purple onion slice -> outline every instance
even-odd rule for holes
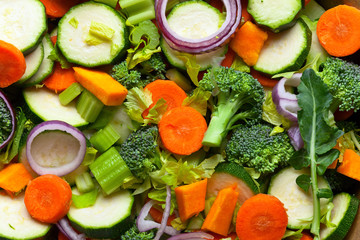
[[[0,90],[0,125],[1,129],[0,144],[0,149],[4,148],[9,142],[13,139],[16,127],[16,118],[14,110],[10,102],[7,98],[5,94]]]
[[[74,240],[84,240],[86,239],[85,234],[79,234],[71,227],[69,222],[67,218],[65,217],[61,219],[56,223],[56,225],[61,232],[69,239]]]
[[[63,176],[73,171],[80,165],[84,158],[86,150],[86,139],[82,132],[76,128],[62,121],[53,120],[41,123],[32,129],[27,138],[26,153],[31,168],[39,175],[52,174],[59,176]]]
[[[167,192],[166,198],[166,202],[165,207],[162,218],[160,226],[158,232],[157,232],[155,237],[154,240],[159,240],[162,235],[164,232],[170,214],[171,200],[171,190],[170,186],[166,186],[166,194]]]
[[[272,94],[272,98],[278,112],[285,117],[294,122],[297,122],[297,113],[300,109],[298,105],[297,99],[296,95],[287,91],[286,90],[285,85],[290,86],[297,87],[300,83],[300,79],[302,74],[299,73],[295,74],[290,78],[288,79],[286,78],[282,78],[276,85],[273,89]]]
[[[194,232],[190,233],[185,233],[176,235],[169,238],[168,240],[199,240],[210,239],[214,239],[214,236],[211,235],[207,233],[203,232]]]
[[[302,138],[301,135],[300,130],[298,124],[296,124],[288,129],[287,133],[290,139],[290,141],[296,151],[297,151],[304,147],[304,143]]]
[[[214,33],[204,38],[198,39],[193,39],[185,38],[180,36],[174,31],[170,27],[167,21],[166,14],[166,8],[169,0],[155,0],[155,6],[156,20],[165,40],[171,48],[179,51],[191,53],[195,54],[205,52],[211,51],[216,49],[223,45],[235,31],[240,23],[241,17],[241,5],[240,0],[222,0],[223,3],[226,9],[226,18],[224,22],[220,28]]]

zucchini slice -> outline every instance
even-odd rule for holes
[[[296,19],[299,13],[304,6],[304,0],[249,0],[247,9],[249,13],[253,17],[257,24],[264,26],[268,28],[274,32],[278,32],[292,26],[296,23]]]
[[[44,34],[47,28],[47,22],[44,5],[38,0],[10,0],[8,1],[1,1],[0,8],[0,39],[4,41],[12,44],[22,51],[25,55],[31,52],[37,45],[41,40],[41,38]]]
[[[50,229],[52,225],[42,223],[33,219],[29,214],[24,203],[24,193],[14,198],[10,198],[9,196],[0,194],[0,239],[22,240],[29,239],[34,239],[42,237],[46,235]]]
[[[254,67],[255,70],[271,75],[291,71],[295,71],[301,68],[302,65],[305,61],[309,52],[311,45],[312,38],[312,34],[308,26],[302,19],[298,19],[297,23],[291,28],[280,33],[274,34],[276,33],[270,34],[261,51],[257,62]]]
[[[196,57],[196,61],[200,66],[200,71],[205,70],[211,67],[212,66],[216,66],[220,65],[220,64],[225,57],[228,47],[224,46],[211,52],[204,53],[195,55]],[[161,38],[160,42],[160,46],[162,50],[162,51],[171,65],[178,68],[185,70],[186,70],[186,67],[184,61],[178,57],[178,56],[182,54],[181,52],[174,50],[168,45],[164,39],[165,38]]]
[[[207,37],[216,32],[222,25],[226,17],[217,9],[213,7],[209,4],[203,1],[197,0],[192,0],[177,4],[171,11],[167,17],[168,24],[171,29],[180,36],[185,38],[192,39],[198,39]]]
[[[76,105],[75,101],[68,104],[69,105],[64,106],[61,104],[58,95],[44,87],[42,88],[37,88],[33,87],[31,88],[25,88],[23,91],[24,98],[28,106],[31,110],[34,113],[44,121],[53,120],[58,120],[66,122],[71,125],[77,127],[82,126],[88,124],[79,114],[76,109]]]
[[[130,192],[126,190],[122,190],[105,197],[100,193],[98,196],[94,205],[86,208],[77,208],[72,205],[68,213],[68,217],[73,227],[79,231],[84,233],[87,237],[104,239],[105,238],[119,239],[122,234],[130,228],[132,224],[132,220],[130,219],[131,211],[134,199]]]
[[[269,187],[268,194],[272,195],[278,198],[284,205],[287,210],[288,218],[288,228],[295,229],[310,228],[311,221],[313,214],[313,203],[311,191],[306,192],[299,187],[296,183],[296,178],[303,174],[310,174],[309,169],[296,170],[291,167],[288,167],[283,169],[276,174],[271,178]],[[319,188],[330,188],[327,182],[324,178],[320,177],[318,179],[318,184]],[[329,199],[322,198],[320,201],[321,209],[321,213],[325,213],[326,209],[326,205],[329,201]]]
[[[347,233],[351,227],[357,213],[359,205],[359,199],[347,193],[343,192],[336,195],[333,200],[334,207],[331,213],[331,222],[337,226],[335,227],[329,227],[323,226],[320,230],[320,238],[323,240],[339,240],[344,239]]]
[[[21,78],[17,83],[18,84],[20,84],[25,81],[32,77],[39,69],[44,58],[44,47],[42,43],[40,43],[34,51],[29,54],[25,56],[26,66],[26,70],[24,74]]]
[[[88,67],[93,67],[112,63],[125,52],[128,44],[128,30],[125,24],[125,19],[116,10],[105,4],[90,1],[75,6],[66,13],[60,21],[58,25],[58,34],[57,43],[60,50],[65,57],[69,62]]]
[[[42,43],[44,47],[44,57],[38,70],[32,77],[25,81],[21,83],[20,83],[22,87],[28,87],[33,86],[40,83],[51,74],[54,66],[54,61],[48,58],[48,57],[54,49],[53,45],[48,34],[42,39]]]

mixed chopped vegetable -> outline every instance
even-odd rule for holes
[[[105,0],[13,0],[0,3],[0,239],[61,239],[66,240],[101,239],[144,240],[148,239],[191,240],[211,239],[222,240],[327,240],[358,239],[360,235],[358,211],[360,200],[360,125],[358,120],[360,105],[360,6],[329,5],[319,0]]]

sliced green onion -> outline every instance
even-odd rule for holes
[[[59,94],[59,99],[61,104],[65,106],[75,99],[76,97],[80,95],[83,90],[83,87],[78,83],[73,83],[73,84],[69,86],[69,87]]]
[[[120,135],[113,126],[112,124],[108,124],[102,129],[101,129],[94,134],[90,139],[90,141],[95,148],[101,152],[104,152],[119,140],[121,136]]]
[[[91,171],[100,185],[103,190],[106,194],[110,194],[121,186],[125,180],[133,176],[131,172],[126,164],[115,147],[111,147],[111,148],[98,157],[90,166]]]
[[[78,112],[81,116],[84,119],[89,122],[94,122],[97,118],[104,106],[104,104],[90,92],[86,90],[84,90],[81,94],[77,103],[76,107]]]

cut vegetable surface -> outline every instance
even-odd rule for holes
[[[46,13],[48,17],[55,18],[62,17],[70,8],[74,6],[79,2],[81,1],[77,0],[39,0],[44,4],[46,12]]]
[[[25,56],[26,66],[26,71],[18,82],[19,83],[23,82],[27,80],[35,74],[39,69],[44,58],[44,47],[42,43],[40,43],[34,51],[29,54]]]
[[[173,153],[181,155],[188,155],[199,150],[202,146],[202,140],[204,136],[207,126],[206,122],[204,118],[198,111],[193,108],[189,107],[176,107],[166,112],[160,121],[158,125],[159,129],[159,133],[163,144],[166,149]]]
[[[2,128],[1,126],[0,137],[0,150],[6,146],[13,138],[15,133],[16,125],[16,118],[14,110],[6,95],[0,90],[0,111],[1,117],[0,121]]]
[[[64,90],[74,83],[76,83],[75,77],[74,75],[74,71],[72,68],[66,69],[62,68],[60,63],[56,61],[55,66],[53,73],[44,81],[44,83],[47,88],[56,92],[60,92]]]
[[[59,176],[63,176],[75,170],[82,162],[84,158],[86,150],[86,139],[82,132],[76,128],[64,122],[54,120],[52,121],[47,121],[40,124],[33,128],[29,134],[27,139],[26,150],[26,154],[31,167],[38,175],[51,174]]]
[[[338,172],[344,175],[357,180],[360,181],[359,171],[360,167],[360,157],[354,150],[350,149],[346,149],[343,155],[343,160],[339,167],[337,169]]]
[[[50,223],[55,223],[66,215],[69,210],[71,202],[71,198],[72,194],[71,189],[69,185],[66,181],[55,175],[48,174],[36,178],[29,183],[26,189],[24,200],[26,208],[31,216],[37,220],[41,222]]]
[[[0,188],[4,189],[5,190],[12,196],[12,194],[16,194],[23,190],[32,178],[31,174],[29,173],[22,163],[16,163],[8,165],[5,169],[4,169],[0,171]]]
[[[319,19],[316,31],[321,44],[330,55],[338,57],[348,56],[354,53],[360,49],[360,30],[359,26],[360,18],[360,10],[354,7],[349,6],[345,5],[340,5],[326,11]]]
[[[128,31],[123,18],[116,10],[107,5],[90,1],[77,5],[64,15],[61,19],[58,25],[58,38],[57,42],[60,50],[68,61],[74,63],[88,67],[92,67],[112,63],[115,58],[122,54],[128,43]],[[77,21],[77,25],[71,23]]]
[[[5,88],[18,81],[22,77],[25,72],[26,68],[26,62],[24,57],[21,51],[16,47],[13,44],[0,40],[0,88]]]
[[[38,0],[13,0],[9,1],[2,1],[0,8],[0,25],[2,26],[0,29],[0,40],[8,42],[12,44],[25,54],[31,52],[37,45],[41,40],[41,38],[47,29],[45,9],[42,3]]]
[[[107,73],[83,68],[79,67],[74,67],[75,74],[75,78],[82,86],[88,90],[93,94],[105,105],[109,106],[113,106],[120,105],[124,101],[127,94],[127,89],[114,79]]]
[[[25,206],[24,201],[24,194],[19,195],[15,198],[10,198],[9,196],[0,194],[0,239],[6,239],[17,240],[24,239],[28,240],[40,238],[45,236],[49,232],[51,225],[39,222],[31,217],[28,212]]]
[[[258,194],[244,202],[244,204],[240,208],[237,214],[236,227],[236,232],[240,240],[277,240],[281,239],[285,232],[288,220],[286,209],[281,201],[276,197],[264,194]]]

